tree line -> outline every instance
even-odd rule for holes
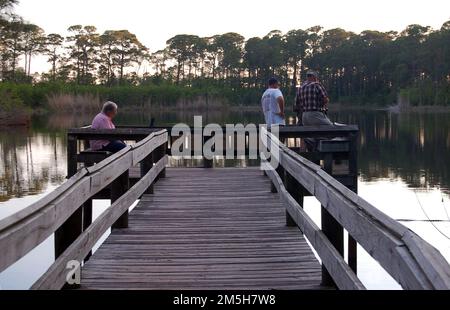
[[[334,100],[341,101],[391,103],[399,93],[407,94],[416,104],[450,104],[450,20],[437,30],[427,26],[411,25],[401,32],[384,32],[369,30],[357,34],[340,28],[326,30],[319,26],[285,32],[275,30],[262,37],[245,38],[237,33],[226,33],[209,37],[181,34],[169,39],[164,49],[152,52],[132,33],[126,30],[110,30],[100,34],[94,26],[75,25],[68,28],[69,35],[65,37],[58,34],[47,34],[38,26],[25,22],[11,10],[18,0],[0,0],[0,81],[17,83],[48,82],[71,83],[81,85],[156,85],[167,83],[188,87],[212,87],[245,90],[263,89],[269,77],[277,77],[287,93],[292,95],[308,69],[316,69]],[[31,62],[35,55],[46,55],[52,69],[37,76],[31,72]]]

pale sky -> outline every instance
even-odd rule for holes
[[[407,25],[415,23],[438,28],[446,21],[450,19],[450,0],[444,0],[331,0],[201,0],[66,0],[21,0],[16,12],[30,22],[39,25],[48,33],[57,33],[64,34],[68,27],[76,24],[97,26],[98,31],[126,29],[136,34],[142,43],[154,51],[163,48],[168,38],[181,33],[208,36],[232,31],[237,32],[248,38],[254,36],[262,36],[275,29],[285,32],[292,29],[304,29],[316,25],[321,25],[328,29],[338,27],[357,32],[368,29],[384,31],[395,30],[403,30]]]

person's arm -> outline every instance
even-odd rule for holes
[[[285,115],[285,101],[283,96],[281,96],[277,98],[277,102],[279,106],[280,113],[278,113],[279,116],[284,117]]]
[[[296,104],[297,108],[296,111],[298,120],[297,125],[303,126],[303,122],[302,118],[303,114],[303,109],[301,93],[300,90],[297,94],[296,100]]]
[[[321,83],[319,83],[317,84],[320,95],[322,98],[324,106],[324,108],[328,108],[327,107],[330,101],[328,96],[327,92],[324,87]]]

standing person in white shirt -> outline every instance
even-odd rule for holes
[[[263,94],[261,102],[264,115],[268,129],[274,125],[286,126],[285,117],[285,101],[282,93],[279,88],[279,84],[278,79],[272,78],[269,81],[269,87]]]

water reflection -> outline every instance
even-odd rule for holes
[[[450,196],[450,165],[446,162],[450,156],[450,113],[415,113],[393,114],[383,111],[344,110],[330,113],[330,118],[341,123],[358,124],[360,128],[359,165],[362,181],[371,182],[381,179],[401,179],[412,188],[432,188],[441,187],[446,194]],[[56,114],[47,116],[41,116],[33,118],[33,126],[29,129],[14,128],[0,131],[0,202],[3,206],[9,199],[42,193],[50,186],[61,184],[65,180],[66,160],[66,146],[65,129],[73,127],[79,127],[89,123],[94,115]],[[260,111],[256,110],[177,111],[144,112],[128,112],[122,111],[117,120],[120,125],[134,124],[147,125],[153,117],[156,121],[156,125],[171,125],[182,122],[192,125],[194,115],[203,115],[203,124],[212,123],[224,124],[229,123],[259,123],[261,119]]]
[[[331,114],[333,118],[340,122],[358,124],[360,128],[359,166],[363,181],[374,181],[381,178],[393,180],[399,178],[403,180],[410,186],[414,188],[426,188],[441,187],[446,194],[450,196],[450,166],[448,162],[450,155],[449,137],[450,133],[450,113],[413,113],[393,114],[382,111],[344,111]]]
[[[415,113],[393,114],[382,111],[352,110],[343,110],[329,113],[331,119],[340,123],[358,124],[360,128],[359,161],[361,196],[395,219],[406,220],[404,223],[441,251],[450,261],[450,243],[446,236],[450,236],[450,165],[446,162],[450,157],[450,113]],[[56,114],[34,117],[31,129],[0,129],[0,219],[5,217],[32,203],[42,197],[64,181],[66,174],[66,129],[89,124],[93,115]],[[211,123],[258,123],[263,121],[259,110],[180,111],[140,112],[129,112],[121,111],[117,121],[118,125],[148,125],[153,117],[156,121],[156,125],[171,125],[182,122],[193,126],[193,116],[203,115],[204,124]],[[53,241],[49,240],[0,275],[0,284],[5,288],[28,288],[51,263]],[[359,251],[359,276],[369,288],[399,288],[364,251]],[[312,201],[305,204],[308,212],[318,224],[320,220],[320,203]],[[427,219],[444,221],[432,224]],[[294,115],[290,115],[291,122]]]
[[[1,156],[0,167],[0,202],[4,202],[14,197],[18,198],[28,195],[35,195],[44,191],[48,185],[57,185],[63,183],[65,176],[65,140],[64,135],[56,132],[51,133],[38,130],[23,130],[16,128],[14,130],[0,132],[0,152]]]

